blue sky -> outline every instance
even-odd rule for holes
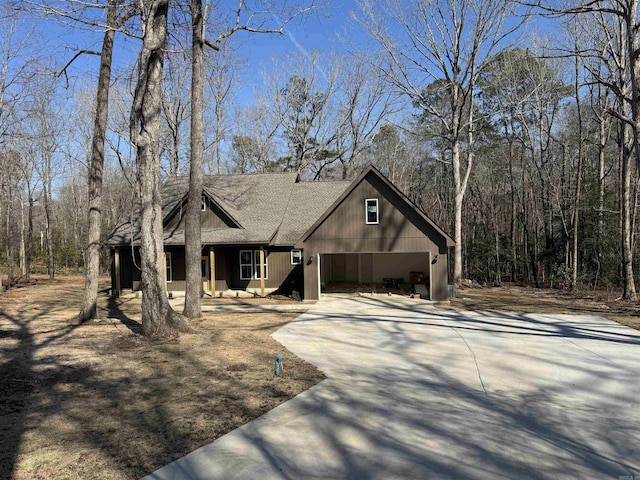
[[[254,82],[258,82],[263,68],[268,68],[273,58],[282,58],[286,55],[317,50],[324,52],[346,52],[350,46],[358,46],[366,41],[366,34],[362,32],[351,18],[351,12],[357,9],[356,0],[325,0],[320,7],[311,13],[288,24],[283,35],[250,34],[246,32],[236,32],[234,40],[239,46],[240,57],[246,61],[248,74],[240,101],[244,103],[248,101]],[[76,29],[65,27],[52,20],[44,22],[25,21],[26,25],[35,27],[57,65],[62,65],[71,58],[78,49],[101,50],[102,32]],[[114,55],[114,65],[116,73],[134,62],[140,46],[140,41],[118,34]],[[98,56],[83,56],[76,61],[69,71],[70,77],[96,79],[98,66]],[[217,11],[213,11],[211,15],[221,12],[229,12],[237,4],[237,0],[221,0]],[[549,32],[553,27],[548,20],[543,22],[539,21],[534,25],[539,30]],[[211,29],[210,35],[216,33]]]
[[[274,56],[282,56],[288,53],[303,50],[340,50],[344,48],[338,36],[351,29],[350,11],[355,9],[355,2],[351,0],[327,1],[324,6],[310,14],[289,23],[283,35],[250,34],[246,32],[236,32],[235,39],[240,46],[240,53],[250,65],[260,65]],[[61,25],[54,20],[37,21],[30,19],[23,19],[24,29],[33,29],[46,45],[52,56],[60,66],[73,56],[76,50],[83,49],[99,51],[101,47],[103,32],[77,29]],[[114,56],[114,67],[128,64],[137,56],[141,41],[117,34]],[[79,76],[97,74],[98,57],[85,56],[76,60],[69,70],[70,76]],[[224,4],[231,6],[236,4],[236,0],[222,0]]]

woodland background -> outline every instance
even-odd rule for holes
[[[223,41],[219,51],[207,53],[205,97],[205,174],[297,171],[306,181],[352,178],[372,163],[447,232],[454,232],[455,179],[452,170],[452,111],[473,122],[458,126],[462,172],[472,159],[462,210],[462,277],[484,283],[514,282],[533,286],[611,288],[629,293],[624,267],[624,237],[628,235],[632,270],[637,273],[639,185],[637,135],[640,97],[635,78],[638,73],[636,2],[615,1],[541,7],[502,1],[510,35],[477,52],[471,84],[461,80],[463,101],[455,106],[449,76],[464,67],[474,29],[451,30],[451,44],[441,44],[442,69],[433,68],[433,45],[414,41],[428,37],[433,17],[421,19],[411,4],[441,5],[466,2],[386,2],[384,9],[364,1],[352,7],[350,27],[364,33],[368,40],[353,41],[346,31],[340,51],[293,49],[288,54],[266,59],[259,65],[247,60],[240,45],[247,39],[239,34]],[[104,8],[73,2],[17,2],[0,12],[0,272],[6,286],[35,273],[73,273],[83,271],[87,232],[87,179],[93,127],[97,63],[86,63],[85,73],[70,74],[70,61],[84,50],[82,30],[103,31]],[[103,192],[102,231],[104,239],[122,216],[135,215],[136,180],[135,152],[128,135],[137,59],[115,48],[122,61],[112,74]],[[189,174],[190,62],[188,15],[178,5],[171,11],[162,108],[161,159],[163,177]],[[54,45],[46,25],[77,31],[75,44]],[[237,10],[222,5],[208,21],[212,30],[233,20]],[[126,36],[131,46],[139,27],[133,14],[116,34],[116,47]],[[268,7],[251,8],[240,2],[248,21],[268,22]],[[332,10],[315,4],[308,15],[330,27]],[[389,57],[401,51],[411,68],[408,76]],[[103,249],[101,267],[106,272],[110,255]],[[629,223],[625,233],[626,197]]]

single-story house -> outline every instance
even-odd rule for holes
[[[262,295],[274,292],[289,294],[295,290],[306,299],[319,299],[322,287],[328,283],[373,284],[386,282],[421,283],[432,300],[448,299],[448,247],[455,245],[451,238],[374,167],[370,165],[353,181],[302,182],[295,173],[279,173],[205,176],[202,198],[202,274],[203,290],[211,295],[228,290],[246,290]],[[175,177],[168,179],[163,188],[164,241],[166,260],[166,284],[168,292],[180,292],[185,290],[184,208],[187,201],[188,177]],[[120,223],[106,241],[112,256],[112,288],[118,294],[123,290],[140,289],[139,231],[134,218]]]

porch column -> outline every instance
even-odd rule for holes
[[[265,264],[264,247],[260,245],[260,280],[261,296],[264,297],[265,295]]]
[[[165,290],[166,294],[168,292],[167,273],[167,260],[166,253],[167,252],[163,251],[163,275]]]
[[[209,249],[210,263],[210,282],[211,298],[215,298],[216,291],[215,286],[215,258],[214,247],[210,245]]]
[[[321,298],[321,257],[320,253],[316,253],[317,261],[317,299],[320,300]]]
[[[118,298],[121,293],[121,281],[120,262],[120,258],[119,249],[115,248],[114,260],[115,268],[115,294]]]

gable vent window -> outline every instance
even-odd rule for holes
[[[366,224],[379,224],[379,212],[378,199],[366,199],[365,204]]]

